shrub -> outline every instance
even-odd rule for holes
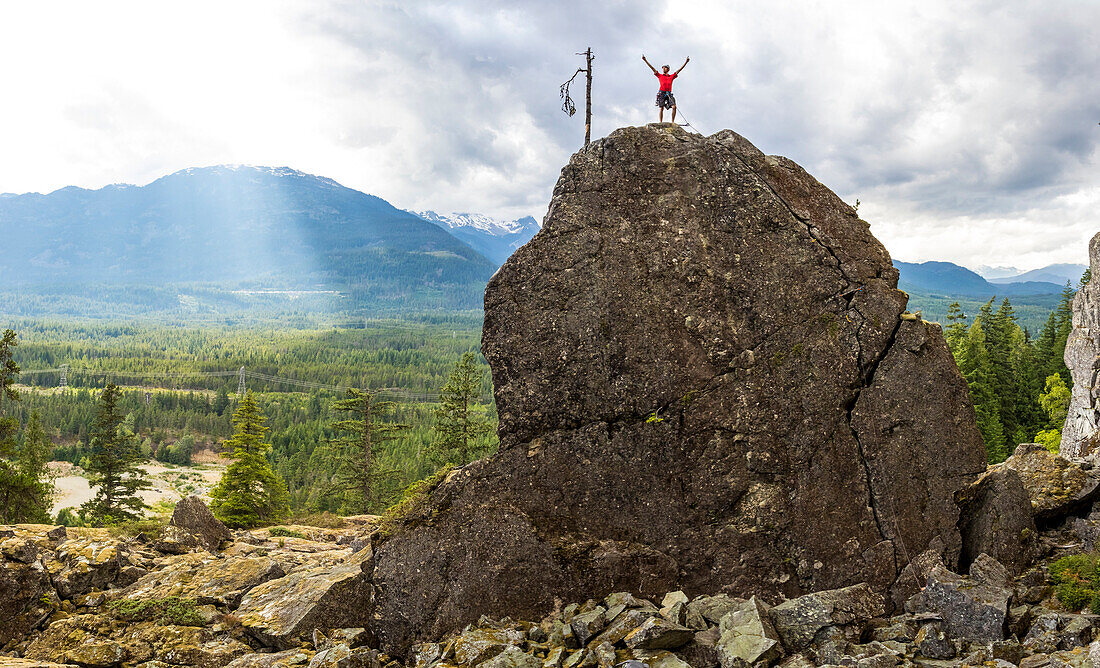
[[[1077,611],[1088,605],[1095,610],[1100,610],[1100,574],[1097,563],[1098,555],[1090,554],[1076,554],[1061,558],[1050,566],[1050,576],[1055,586],[1055,596],[1069,610]]]
[[[176,597],[168,597],[160,599],[132,600],[118,600],[109,604],[109,608],[115,617],[121,620],[129,622],[146,621],[153,621],[158,624],[167,624],[185,626],[205,626],[205,621],[196,608],[196,601],[192,599]]]

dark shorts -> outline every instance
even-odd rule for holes
[[[671,91],[659,91],[656,100],[656,106],[666,109],[670,109],[677,104],[674,96]]]

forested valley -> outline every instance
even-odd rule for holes
[[[5,521],[47,520],[49,479],[45,460],[70,462],[96,482],[96,470],[125,464],[135,479],[141,476],[141,461],[181,467],[219,465],[269,479],[273,504],[270,516],[236,517],[240,525],[320,513],[345,514],[380,513],[399,500],[404,489],[449,465],[461,465],[494,450],[496,417],[488,368],[478,351],[481,321],[477,312],[360,322],[352,328],[308,329],[183,328],[161,325],[25,321],[14,323],[12,336],[0,353],[7,400],[0,404],[0,474],[11,490],[26,489],[28,502],[6,502]],[[1062,359],[1072,324],[1073,289],[1068,286],[1040,331],[1034,333],[1019,325],[1010,300],[991,300],[969,315],[958,302],[951,304],[943,324],[949,347],[970,389],[989,462],[1003,461],[1020,442],[1039,442],[1056,451],[1073,383]],[[62,511],[62,522],[101,524],[133,519],[125,508],[100,509],[88,505]],[[219,486],[211,494],[230,494]],[[117,459],[103,463],[104,452]]]
[[[244,330],[200,330],[128,325],[17,324],[18,340],[9,350],[9,361],[21,371],[6,374],[18,399],[0,404],[0,412],[12,423],[5,457],[15,471],[20,452],[28,450],[27,425],[36,416],[49,438],[52,459],[69,462],[87,470],[97,455],[96,423],[102,411],[103,387],[118,385],[117,413],[126,418],[116,426],[133,433],[130,439],[138,458],[183,467],[231,453],[235,417],[244,398],[238,395],[242,367],[249,373],[244,382],[264,428],[264,454],[275,474],[285,482],[289,514],[380,512],[393,503],[405,488],[448,464],[459,465],[494,449],[496,416],[488,368],[476,352],[480,343],[480,318],[457,315],[372,322],[353,329],[248,331]],[[447,415],[448,382],[466,370],[461,391],[469,395],[467,432],[461,450],[445,445],[454,442],[453,421]],[[344,476],[344,469],[362,467],[362,459],[347,461],[365,429],[371,432],[370,496]],[[351,397],[349,389],[368,392],[366,426],[361,411],[337,409]],[[77,508],[62,519],[81,522]],[[67,365],[63,388],[61,365]]]

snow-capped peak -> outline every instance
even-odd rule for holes
[[[505,236],[519,233],[532,229],[537,230],[539,226],[537,222],[530,216],[510,221],[497,219],[483,214],[460,212],[453,212],[449,214],[440,214],[434,211],[428,210],[413,213],[423,219],[446,227],[450,229],[471,228],[487,233],[493,236]]]

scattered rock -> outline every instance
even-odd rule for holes
[[[650,617],[625,637],[625,643],[629,648],[645,650],[676,649],[686,644],[694,638],[694,634],[692,630],[667,620],[661,617]]]
[[[285,575],[281,564],[268,557],[233,557],[221,559],[212,559],[204,553],[193,553],[168,558],[159,569],[143,577],[119,593],[119,597],[131,599],[158,599],[172,596],[195,599],[202,604],[220,605],[232,610],[238,607],[244,595],[254,587]]]
[[[768,607],[753,596],[749,601],[744,601],[740,608],[726,614],[719,625],[720,635],[716,647],[722,668],[739,668],[745,663],[770,662],[782,656],[783,650],[779,636],[769,618]]]

